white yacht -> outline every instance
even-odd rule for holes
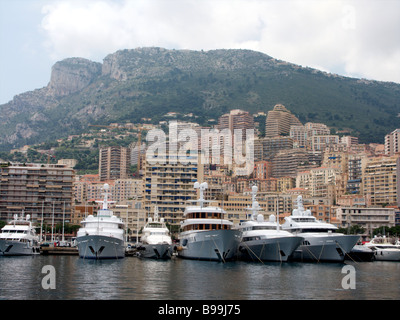
[[[97,216],[90,215],[82,221],[82,228],[78,229],[76,240],[80,257],[90,259],[119,259],[125,257],[124,222],[119,218],[113,214],[113,211],[108,209],[108,193],[109,185],[104,183],[104,200],[99,202],[103,204],[101,209],[98,211]]]
[[[23,255],[29,255],[36,254],[40,253],[39,238],[36,234],[35,230],[30,219],[30,215],[28,215],[24,218],[23,212],[19,218],[17,214],[14,215],[14,219],[12,220],[6,225],[1,229],[0,238],[0,255],[6,256]]]
[[[238,258],[243,260],[264,261],[278,261],[282,262],[287,261],[295,249],[299,246],[303,239],[302,237],[294,235],[287,231],[283,231],[274,215],[270,215],[269,221],[264,221],[264,216],[260,213],[257,212],[261,210],[258,202],[256,200],[256,194],[258,190],[257,186],[252,186],[252,207],[247,209],[252,212],[250,220],[240,223],[238,228],[242,233],[242,238],[238,250]]]
[[[304,210],[302,197],[298,195],[297,202],[298,208],[293,210],[292,215],[288,217],[285,217],[285,222],[282,226],[283,229],[304,238],[304,239],[300,246],[294,252],[291,258],[295,260],[328,261],[335,261],[339,262],[343,261],[347,253],[349,253],[359,240],[359,236],[355,235],[347,235],[339,233],[335,233],[337,227],[331,224],[319,221],[312,215],[310,210]]]
[[[141,240],[141,244],[137,248],[140,257],[158,259],[170,259],[172,255],[172,241],[169,230],[166,225],[163,218],[159,219],[158,212],[158,207],[155,207],[154,220],[149,216],[148,221],[144,227],[142,233]]]
[[[371,240],[363,245],[369,248],[374,251],[374,256],[375,260],[382,261],[400,261],[400,242],[398,241],[394,244],[389,241],[386,237],[376,237]]]
[[[214,206],[204,206],[204,203],[209,201],[204,200],[203,193],[208,187],[206,181],[200,184],[196,182],[193,188],[199,189],[200,197],[197,201],[200,205],[190,206],[186,207],[184,214],[185,220],[181,222],[182,231],[179,236],[181,246],[178,249],[178,257],[191,259],[210,260],[225,262],[234,258],[236,254],[237,248],[241,238],[239,230],[233,228],[233,224],[231,221],[224,219],[225,212],[222,208]]]

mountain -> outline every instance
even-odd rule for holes
[[[260,111],[267,112],[280,102],[303,122],[323,122],[336,130],[349,130],[350,134],[359,137],[361,142],[374,142],[383,143],[384,135],[400,127],[400,84],[351,78],[327,73],[275,59],[265,54],[249,50],[213,50],[209,51],[169,50],[162,48],[152,47],[118,51],[105,57],[102,64],[81,58],[70,58],[54,63],[49,84],[45,87],[17,95],[9,102],[0,106],[0,150],[7,150],[27,144],[32,144],[83,132],[92,124],[108,124],[112,122],[140,122],[143,117],[150,118],[157,124],[167,112],[194,113],[196,121],[204,124],[210,118],[216,118],[232,109],[240,108],[254,113]]]

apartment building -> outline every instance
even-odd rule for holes
[[[336,196],[336,186],[340,177],[340,169],[333,167],[319,167],[317,168],[313,168],[309,170],[298,173],[296,180],[296,187],[306,189],[310,191],[312,197],[317,197],[326,198],[333,202]]]
[[[276,178],[287,177],[296,177],[298,171],[314,166],[313,161],[310,161],[310,153],[303,148],[295,149],[282,150],[276,154],[272,160],[272,177]]]
[[[104,147],[100,148],[99,155],[99,171],[100,181],[105,181],[117,179],[124,179],[129,177],[130,160],[131,154],[130,149],[125,147],[117,146],[111,146],[109,147]]]
[[[362,227],[366,230],[365,234],[370,235],[374,229],[383,226],[390,228],[395,226],[395,208],[364,207],[338,207],[336,211],[337,218],[340,222],[341,227],[345,228],[356,225]]]
[[[265,137],[273,137],[282,135],[286,135],[286,136],[290,134],[290,127],[295,126],[302,125],[298,118],[294,115],[281,104],[278,104],[274,106],[273,110],[268,111],[266,122],[266,132]]]
[[[292,125],[290,128],[290,132],[289,134],[291,138],[297,142],[297,147],[306,147],[308,148],[311,144],[311,140],[313,136],[326,135],[330,135],[330,130],[325,124],[308,122],[304,125]]]
[[[334,145],[339,143],[339,136],[335,135],[314,135],[309,138],[308,141],[310,145],[310,149],[314,151],[324,151],[327,146]]]
[[[322,123],[307,122],[304,126],[305,127],[306,139],[308,139],[314,136],[326,135],[330,135],[330,130],[328,126]]]
[[[12,219],[15,214],[21,215],[22,211],[25,215],[30,215],[33,222],[39,223],[42,221],[46,224],[53,224],[61,223],[63,219],[69,222],[73,209],[73,191],[74,171],[65,165],[55,164],[40,164],[0,163],[0,220],[7,221]]]
[[[400,152],[400,129],[397,129],[392,132],[386,135],[385,134],[384,145],[384,151],[386,155],[392,156],[395,154]]]
[[[257,150],[256,154],[255,159],[261,161],[270,161],[274,158],[276,154],[283,150],[289,150],[293,149],[293,139],[287,136],[275,136],[277,137],[267,138],[269,137],[259,139],[256,143],[255,150]],[[261,154],[261,157],[258,155]]]
[[[120,179],[105,181],[93,180],[87,181],[86,176],[83,176],[79,181],[74,182],[74,197],[76,203],[87,203],[88,201],[92,201],[101,200],[103,197],[103,192],[104,183],[106,183],[110,186],[109,193],[109,200],[111,201],[120,202],[142,195],[143,189],[143,183],[142,179]]]
[[[254,166],[253,177],[259,179],[266,179],[271,177],[272,173],[272,166],[271,162],[267,161],[258,161],[254,163]]]
[[[305,126],[303,125],[292,125],[291,127],[290,125],[290,130],[289,134],[290,138],[292,138],[295,143],[294,144],[298,147],[305,147],[306,145],[307,140],[306,139],[306,135]]]
[[[398,160],[398,156],[381,156],[379,157],[374,157],[366,159],[363,166],[362,186],[364,195],[367,199],[369,205],[374,206],[378,205],[397,204],[397,197],[398,171],[399,169],[397,164]]]
[[[362,163],[366,160],[362,160],[367,158],[367,157],[365,153],[356,153],[352,154],[349,154],[348,159],[348,170],[347,168],[348,175],[348,179],[347,183],[346,188],[347,193],[352,194],[359,194],[361,193],[362,181]]]
[[[146,160],[144,171],[144,209],[148,212],[153,212],[156,205],[158,208],[160,217],[164,218],[167,223],[174,225],[179,225],[183,218],[184,211],[190,200],[197,200],[197,193],[194,187],[194,181],[204,182],[204,165],[200,163],[201,157],[196,155],[188,156],[172,155],[176,161],[170,161],[170,155],[164,154],[159,154],[156,161],[150,163]]]
[[[231,112],[221,116],[218,120],[218,130],[229,129],[233,135],[235,130],[242,130],[242,140],[246,140],[246,129],[254,129],[254,121],[253,117],[249,112],[238,109],[229,111]]]

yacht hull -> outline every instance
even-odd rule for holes
[[[380,261],[400,261],[400,250],[396,249],[377,249],[374,254],[374,256],[375,260]]]
[[[28,255],[39,254],[40,250],[39,246],[32,246],[30,243],[10,240],[5,240],[1,239],[0,242],[0,256],[19,256]]]
[[[162,244],[143,244],[138,248],[139,256],[144,258],[157,259],[171,259],[172,255],[172,245],[164,243],[160,243]]]
[[[295,249],[299,246],[303,239],[302,237],[292,236],[294,237],[286,237],[265,239],[246,241],[239,244],[238,254],[238,258],[242,260],[261,261],[273,261],[284,262],[288,260],[289,256],[291,256]]]
[[[209,231],[199,231],[183,232],[181,235],[181,246],[178,251],[178,257],[182,258],[204,260],[220,261],[223,262],[231,260],[235,258],[237,249],[241,238],[241,232],[238,230],[211,230]]]
[[[125,257],[125,248],[124,241],[117,238],[99,235],[87,235],[76,238],[77,244],[80,257],[86,259],[120,259]]]
[[[295,250],[290,258],[291,260],[304,261],[313,261],[317,262],[322,261],[343,262],[346,256],[356,244],[359,239],[359,236],[345,235],[316,235],[298,234],[304,238],[304,239],[301,245]]]

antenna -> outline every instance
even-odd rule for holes
[[[255,185],[253,186],[252,187],[252,192],[251,190],[252,200],[252,207],[250,208],[246,208],[246,210],[252,211],[251,219],[254,220],[256,219],[256,213],[261,210],[261,209],[258,202],[256,200],[256,196],[258,189],[259,188]]]
[[[104,200],[102,201],[97,201],[95,202],[102,203],[102,209],[104,210],[108,210],[108,205],[109,203],[113,203],[116,201],[108,201],[109,189],[110,188],[109,184],[105,183],[103,186],[104,194],[103,192],[104,198]]]
[[[199,182],[195,182],[194,184],[194,188],[200,190],[200,198],[198,200],[194,200],[200,203],[200,207],[203,207],[203,203],[207,202],[209,202],[204,199],[204,192],[208,187],[208,186],[207,182],[202,182],[204,183],[199,184]]]

